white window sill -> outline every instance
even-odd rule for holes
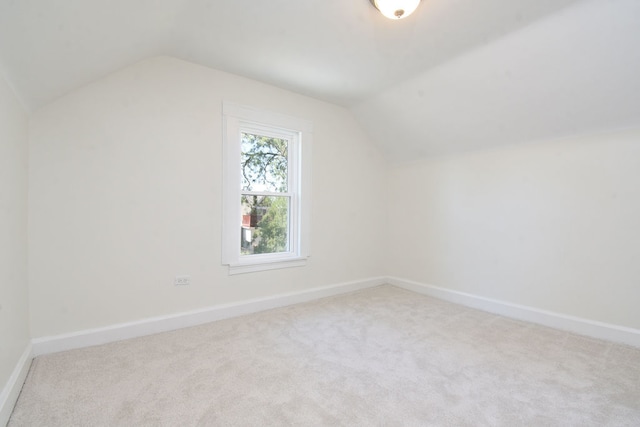
[[[299,257],[297,258],[292,258],[284,259],[279,261],[259,262],[231,264],[229,266],[229,275],[248,273],[262,271],[270,270],[305,266],[307,262],[307,257]]]

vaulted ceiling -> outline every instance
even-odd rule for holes
[[[0,67],[28,109],[34,110],[74,89],[142,59],[157,55],[168,55],[251,78],[350,108],[375,143],[394,161],[512,143],[533,141],[640,125],[640,0],[424,0],[414,15],[399,21],[390,21],[380,15],[367,0],[69,0],[0,0]]]

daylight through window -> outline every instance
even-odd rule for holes
[[[240,164],[241,176],[241,209],[242,221],[240,237],[241,241],[241,255],[281,253],[289,251],[292,245],[289,240],[291,234],[289,229],[293,226],[290,222],[291,199],[292,195],[289,191],[289,169],[288,154],[290,143],[289,138],[283,137],[268,136],[251,132],[241,132],[241,160]]]

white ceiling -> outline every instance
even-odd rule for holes
[[[380,15],[367,0],[0,0],[0,66],[27,108],[33,110],[78,87],[142,59],[157,55],[169,55],[248,77],[351,108],[363,127],[392,160],[400,161],[428,155],[640,125],[640,13],[640,0],[425,0],[414,14],[402,21],[390,21]]]

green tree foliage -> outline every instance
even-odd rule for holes
[[[242,154],[241,158],[242,176],[242,189],[249,191],[258,191],[285,192],[288,188],[288,151],[287,140],[245,133],[242,133]]]
[[[287,227],[288,221],[287,217],[288,209],[288,198],[284,197],[269,197],[270,205],[267,211],[258,224],[256,240],[258,240],[258,244],[254,249],[254,253],[271,253],[284,252],[288,250],[288,232]]]

